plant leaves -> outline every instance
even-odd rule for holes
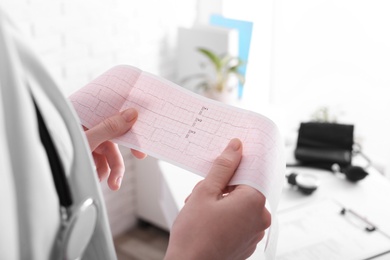
[[[212,84],[208,81],[204,81],[199,84],[198,83],[198,87],[206,89],[210,89],[212,88],[218,91],[222,91],[225,86],[230,74],[234,75],[239,81],[243,85],[245,81],[245,77],[239,70],[246,62],[238,57],[234,57],[228,54],[223,54],[219,56],[212,51],[205,48],[199,47],[197,50],[201,53],[207,57],[214,67],[216,71],[216,79]]]
[[[220,57],[215,54],[211,51],[207,49],[203,48],[198,48],[198,51],[205,55],[212,63],[215,67],[215,68],[218,72],[222,68],[221,59]]]

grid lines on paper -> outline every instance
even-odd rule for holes
[[[92,122],[101,121],[103,117],[112,116],[114,110],[120,111],[130,107],[135,108],[139,114],[137,121],[129,132],[120,138],[121,142],[131,144],[139,149],[161,155],[168,160],[176,162],[199,174],[205,176],[210,169],[214,160],[223,150],[231,139],[238,138],[243,142],[243,158],[235,176],[237,182],[243,181],[242,179],[264,189],[270,186],[265,184],[271,182],[269,172],[274,170],[275,166],[273,162],[280,152],[276,149],[274,137],[275,126],[270,121],[256,114],[224,106],[214,102],[188,94],[172,83],[147,73],[135,70],[131,67],[122,67],[107,73],[90,84],[82,90],[85,100],[78,98],[76,102],[81,103],[84,119]]]

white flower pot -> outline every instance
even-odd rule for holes
[[[214,90],[208,90],[203,92],[203,95],[208,98],[227,104],[233,104],[237,102],[238,98],[238,92],[237,88],[233,88],[235,89],[219,92]]]

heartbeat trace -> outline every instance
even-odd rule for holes
[[[74,94],[70,98],[82,121],[87,127],[91,127],[104,119],[129,107],[133,107],[138,110],[139,116],[131,131],[118,139],[122,143],[150,154],[163,157],[171,162],[186,166],[188,170],[205,176],[211,167],[213,162],[232,138],[239,138],[243,143],[243,158],[233,181],[237,183],[244,182],[260,190],[266,195],[270,193],[269,187],[273,187],[273,178],[268,177],[281,169],[277,161],[283,155],[277,129],[273,122],[260,115],[235,108],[222,106],[217,103],[195,95],[168,81],[130,66],[119,66],[110,70]]]

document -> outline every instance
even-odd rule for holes
[[[123,65],[112,68],[72,95],[70,99],[84,126],[91,128],[106,118],[130,107],[135,108],[139,112],[138,120],[129,132],[114,141],[120,144],[136,149],[205,177],[209,171],[213,162],[226,146],[231,139],[238,138],[243,142],[243,158],[231,184],[247,184],[262,192],[267,198],[272,212],[275,213],[281,192],[285,173],[284,146],[277,127],[271,120],[259,114],[227,105],[201,96],[187,90],[169,81],[131,66]]]
[[[324,199],[313,203],[307,204],[283,211],[278,213],[279,223],[279,236],[278,247],[276,255],[276,260],[310,260],[314,259],[319,260],[326,260],[330,259],[335,260],[352,260],[375,259],[371,257],[390,251],[390,237],[377,229],[374,224],[365,219],[362,214],[350,210],[336,201],[331,199]]]

